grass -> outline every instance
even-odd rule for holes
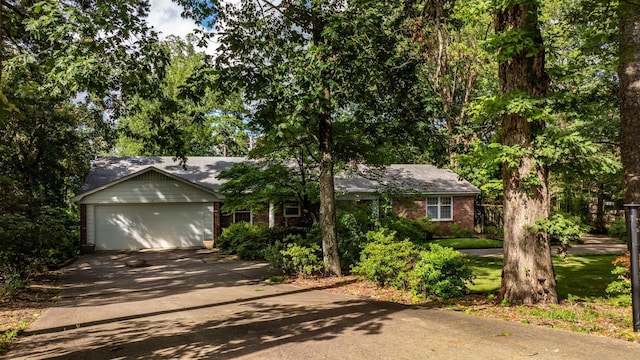
[[[610,273],[613,268],[612,262],[618,255],[570,255],[566,260],[557,256],[552,257],[556,274],[558,297],[565,299],[570,297],[585,298],[596,298],[606,296],[605,290],[608,284],[617,278]],[[490,294],[498,291],[500,286],[502,265],[502,258],[492,257],[477,258],[469,257],[467,261],[472,268],[477,277],[470,287],[473,292]]]
[[[444,247],[450,247],[454,249],[477,249],[498,248],[502,248],[503,242],[499,240],[486,239],[472,238],[455,238],[451,239],[437,239],[429,241],[429,243],[435,243],[440,245]]]
[[[3,354],[8,349],[8,345],[11,340],[19,335],[21,332],[27,328],[29,324],[26,322],[20,322],[16,327],[6,330],[0,333],[0,354]]]

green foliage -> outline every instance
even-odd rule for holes
[[[425,217],[417,219],[410,219],[405,217],[391,216],[380,218],[380,226],[389,230],[395,233],[396,238],[401,239],[407,239],[416,243],[422,243],[431,239],[436,235],[439,234],[439,229],[438,225],[430,220],[429,218]]]
[[[320,272],[324,267],[322,256],[322,251],[320,247],[316,242],[308,246],[300,245],[294,243],[290,243],[285,250],[280,251],[283,259],[282,263],[282,267],[285,273],[292,274],[299,276],[310,276]]]
[[[136,95],[126,101],[127,116],[119,119],[117,126],[119,137],[115,148],[119,155],[136,156],[142,155],[157,156],[234,156],[247,155],[249,141],[246,126],[238,115],[242,113],[242,105],[239,97],[228,92],[222,94],[207,88],[192,89],[192,78],[197,78],[200,82],[213,81],[213,75],[202,71],[202,67],[207,63],[206,55],[195,50],[195,39],[191,35],[185,40],[171,35],[159,44],[170,56],[169,63],[166,67],[149,73],[149,77],[157,78],[159,89],[151,95]]]
[[[341,268],[347,270],[349,269],[359,261],[362,250],[369,241],[367,237],[367,233],[376,228],[376,222],[377,218],[370,207],[359,204],[345,204],[345,202],[340,202],[338,209],[337,220],[338,248],[340,256]]]
[[[308,168],[301,167],[289,167],[286,161],[273,161],[256,161],[249,163],[242,163],[236,164],[230,169],[222,172],[218,177],[227,181],[220,188],[220,192],[226,197],[223,206],[223,211],[230,211],[249,208],[257,209],[263,207],[270,202],[292,201],[299,201],[302,207],[303,221],[310,226],[314,219],[313,209],[310,208],[312,202],[316,202],[318,198],[318,186]]]
[[[79,249],[79,238],[77,230],[78,217],[62,208],[43,207],[40,212],[35,214],[17,213],[16,212],[0,214],[0,282],[1,280],[0,295],[11,293],[23,286],[30,277],[43,269],[45,265],[57,264],[76,255]]]
[[[556,213],[551,216],[547,219],[538,219],[535,226],[531,229],[534,231],[542,231],[548,233],[552,240],[560,242],[560,253],[565,256],[572,242],[578,242],[583,234],[588,228],[577,218],[566,214]]]
[[[426,298],[433,296],[444,298],[458,297],[464,295],[468,290],[467,285],[474,277],[472,269],[467,266],[461,254],[453,249],[430,243],[428,251],[421,251],[419,257],[418,261],[410,274],[411,289],[414,293],[423,295]]]
[[[272,269],[280,273],[288,275],[308,276],[321,270],[324,266],[320,247],[321,239],[321,230],[317,225],[309,229],[297,229],[300,231],[291,232],[272,231],[271,242],[263,251],[264,257],[271,265]],[[316,269],[318,264],[320,269]]]
[[[309,229],[293,227],[289,228],[269,228],[252,225],[246,222],[240,222],[223,229],[222,234],[217,238],[215,243],[217,248],[228,254],[236,255],[240,258],[250,260],[261,260],[266,259],[271,262],[275,268],[281,268],[279,260],[279,251],[285,249],[288,243],[294,243],[302,245],[310,245],[307,242],[307,233],[310,241],[317,241],[317,231],[313,231]]]
[[[410,241],[404,240],[396,242],[394,233],[388,233],[385,229],[375,231],[367,232],[367,238],[369,242],[362,251],[360,263],[352,269],[353,273],[362,275],[367,279],[376,283],[382,286],[390,285],[398,289],[407,289],[409,286],[409,275],[414,265],[418,258],[418,252]]]
[[[628,251],[626,255],[616,258],[612,263],[614,267],[611,272],[612,275],[616,276],[616,279],[607,285],[606,291],[610,296],[623,295],[630,295],[632,290],[631,281],[631,261],[630,254]]]
[[[248,241],[252,241],[257,238],[258,238],[261,233],[260,228],[252,225],[246,222],[242,222],[233,224],[228,227],[223,229],[221,235],[216,239],[215,246],[219,249],[230,254],[237,254],[237,247],[243,242]]]
[[[501,240],[504,238],[504,233],[503,228],[498,228],[494,226],[489,226],[484,229],[484,235],[488,238],[490,239]]]
[[[627,223],[625,217],[621,216],[616,218],[611,224],[608,230],[608,235],[622,240],[626,242],[628,241]]]
[[[467,238],[472,237],[476,235],[474,231],[470,229],[466,228],[460,228],[459,224],[455,223],[453,223],[449,225],[450,235],[455,238]]]
[[[437,244],[441,246],[446,247],[453,248],[454,250],[463,249],[480,249],[499,248],[503,248],[503,241],[499,240],[486,239],[472,238],[447,238],[443,239],[435,239],[428,242],[427,245],[432,244]],[[425,248],[429,248],[426,245]]]

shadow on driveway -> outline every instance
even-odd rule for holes
[[[626,342],[476,317],[447,311],[371,301],[351,296],[264,282],[269,266],[263,263],[219,260],[203,250],[140,253],[84,255],[75,265],[63,270],[61,299],[34,322],[19,340],[16,349],[6,355],[12,359],[296,359],[506,359],[532,358],[543,359],[637,359],[640,354],[640,345]],[[128,261],[144,259],[150,266],[138,268],[127,267]]]

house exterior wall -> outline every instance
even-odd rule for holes
[[[87,243],[87,232],[86,213],[86,209],[87,205],[82,204],[84,205],[80,205],[80,244],[82,245],[86,245]]]
[[[96,244],[97,230],[97,224],[100,219],[96,219],[96,207],[104,210],[104,206],[125,205],[146,205],[152,207],[156,204],[175,204],[179,206],[186,204],[201,204],[202,211],[198,217],[203,225],[202,235],[204,239],[213,239],[220,221],[216,222],[216,209],[214,204],[218,197],[213,194],[196,187],[156,172],[150,171],[87,196],[80,200],[80,208],[81,218],[80,231],[81,245],[89,245]],[[141,211],[149,211],[140,207]]]
[[[179,202],[183,203],[192,202],[213,202],[217,200],[216,196],[191,185],[166,177],[163,179],[139,179],[136,177],[87,196],[80,201],[80,204],[126,204],[149,203],[164,203]]]
[[[438,225],[441,235],[447,236],[451,234],[450,226],[454,223],[458,225],[460,229],[474,230],[474,196],[453,196],[453,220],[432,220]],[[420,198],[402,199],[395,199],[393,203],[393,214],[399,216],[406,216],[407,218],[416,219],[426,216],[426,195]]]

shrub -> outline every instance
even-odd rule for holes
[[[37,214],[15,213],[8,213],[0,214],[0,278],[1,284],[0,293],[10,293],[22,287],[32,275],[42,270],[45,265],[57,264],[76,255],[79,249],[79,236],[77,226],[77,215],[69,209],[48,207],[42,207]]]
[[[268,250],[270,246],[276,244],[276,242],[284,243],[291,242],[295,238],[305,239],[309,229],[295,227],[289,228],[267,228],[252,225],[246,222],[240,222],[223,229],[222,234],[216,240],[216,247],[228,254],[235,254],[242,259],[253,260],[261,260],[265,259],[265,251],[272,251],[273,249]],[[290,240],[283,240],[293,236]],[[277,254],[283,247],[276,251]],[[269,255],[273,258],[272,254]]]
[[[289,250],[289,245],[294,245],[303,248],[316,248],[320,249],[321,239],[320,227],[315,226],[310,229],[305,229],[307,233],[301,234],[298,230],[285,235],[282,239],[278,239],[266,246],[262,253],[264,257],[271,265],[272,269],[280,273],[290,275],[297,275],[293,270],[297,267],[292,264],[291,253],[286,255],[282,252]],[[319,258],[321,268],[323,265],[321,251]],[[279,232],[280,235],[287,233],[285,232]],[[311,275],[309,274],[298,274],[301,275]]]
[[[609,295],[631,295],[631,257],[629,252],[627,251],[625,255],[616,258],[612,263],[614,265],[614,269],[610,272],[618,277],[612,282],[607,286],[606,291]]]
[[[472,280],[474,276],[471,268],[467,267],[460,253],[450,248],[444,247],[437,244],[429,244],[430,250],[420,252],[419,259],[414,268],[410,274],[411,290],[416,294],[421,294],[426,298],[432,296],[437,296],[443,298],[459,297],[465,294],[468,289],[466,283]]]
[[[300,276],[309,276],[320,272],[324,267],[322,256],[322,252],[320,246],[316,244],[312,244],[309,246],[300,245],[293,243],[288,243],[286,250],[281,250],[280,252],[282,256],[282,268],[285,273]]]
[[[239,252],[241,246],[243,247],[242,252],[246,252],[252,247],[250,244],[244,245],[246,243],[254,244],[259,241],[262,236],[262,232],[261,229],[246,222],[241,222],[232,225],[224,229],[221,234],[216,240],[216,247],[229,254],[236,254],[240,255]]]
[[[414,242],[423,242],[432,239],[438,232],[438,226],[429,219],[425,217],[417,219],[409,219],[405,217],[399,217],[391,216],[380,219],[380,226],[395,232],[398,239],[408,239]]]
[[[608,235],[617,238],[626,242],[628,242],[628,235],[626,225],[626,221],[624,216],[620,216],[615,219],[611,224],[608,230]]]
[[[338,251],[340,258],[341,268],[345,270],[356,264],[360,257],[361,252],[367,242],[366,234],[374,228],[374,224],[367,215],[360,211],[360,212],[341,214],[338,219],[337,227],[338,243]]]
[[[361,255],[361,260],[358,265],[353,268],[354,273],[362,275],[367,279],[376,283],[382,286],[390,285],[398,289],[405,289],[408,287],[409,273],[417,259],[418,253],[413,244],[407,240],[399,241],[395,241],[395,232],[388,233],[386,229],[381,229],[377,231],[371,231],[367,233],[367,238],[369,242],[364,248]]]
[[[504,232],[503,228],[500,227],[500,228],[492,226],[489,226],[485,228],[484,233],[485,234],[487,238],[497,240],[503,240],[504,236]]]
[[[451,223],[449,226],[449,230],[452,237],[457,238],[466,238],[473,237],[476,235],[474,231],[471,230],[466,228],[460,228],[459,224],[455,223]]]

